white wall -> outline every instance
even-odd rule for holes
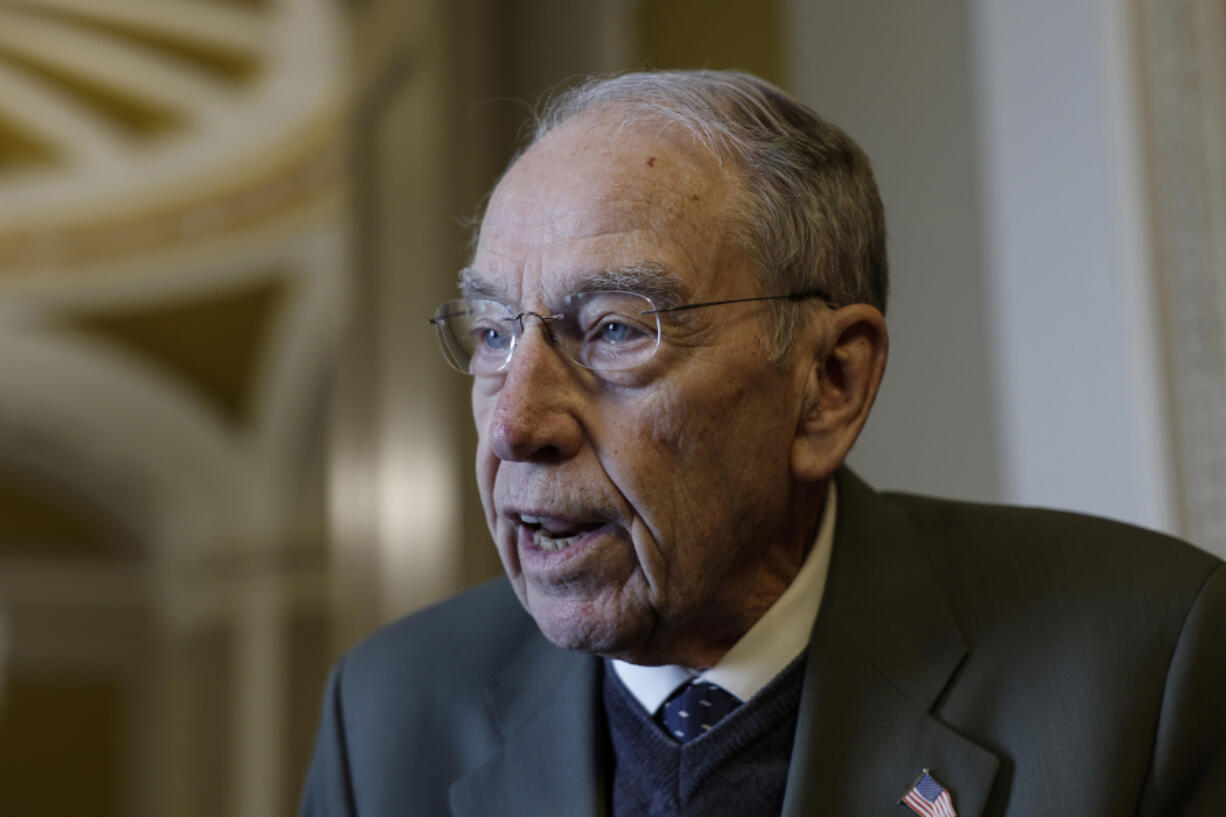
[[[891,333],[890,360],[883,388],[868,425],[851,458],[851,464],[876,486],[991,501],[1002,499],[1002,465],[994,409],[986,304],[971,55],[963,0],[826,0],[820,3],[789,0],[793,90],[823,116],[849,132],[871,156],[886,207],[893,290],[887,315]]]
[[[976,0],[972,6],[979,78],[980,142],[983,146],[992,357],[998,371],[997,400],[1006,497],[1018,502],[1073,507],[1162,529],[1171,529],[1167,424],[1162,413],[1154,298],[1141,182],[1140,125],[1131,26],[1123,2],[1068,3],[1063,0],[1033,0],[1023,5],[1005,0]]]
[[[1122,3],[1011,2],[1007,0],[832,0],[820,3],[790,0],[794,87],[804,99],[856,137],[874,160],[887,209],[894,288],[889,318],[893,342],[886,386],[852,463],[879,486],[1086,511],[1170,530],[1167,426],[1161,414],[1149,282],[1127,22]]]

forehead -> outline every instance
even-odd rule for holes
[[[709,151],[698,145],[683,131],[655,126],[621,126],[607,115],[588,113],[567,121],[532,146],[509,170],[494,191],[483,222],[473,263],[466,274],[467,284],[480,286],[484,293],[519,301],[593,288],[593,281],[644,280],[644,272],[654,272],[667,279],[660,286],[687,296],[712,288],[729,246],[726,214],[736,192],[731,175]]]

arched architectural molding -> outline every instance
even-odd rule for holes
[[[224,0],[31,0],[0,7],[0,366],[10,387],[0,391],[0,460],[17,496],[44,497],[48,507],[62,507],[124,558],[100,558],[99,549],[0,548],[0,602],[9,620],[8,690],[48,705],[53,690],[102,684],[119,712],[121,801],[97,808],[145,817],[162,814],[252,817],[292,812],[302,761],[294,739],[312,727],[328,652],[328,565],[322,502],[328,395],[349,302],[349,231],[346,168],[346,9],[331,0],[235,3]],[[296,703],[310,688],[310,710]]]
[[[344,89],[345,42],[340,8],[330,0],[291,0],[273,3],[237,4],[223,0],[119,0],[102,4],[86,0],[26,0],[0,9],[0,121],[12,122],[55,158],[47,162],[13,163],[0,196],[0,237],[17,228],[92,219],[119,204],[137,210],[181,199],[185,180],[207,188],[218,174],[241,170],[244,157],[284,148],[315,110],[338,99]],[[165,119],[171,126],[148,139],[140,128],[124,128],[143,116]]]

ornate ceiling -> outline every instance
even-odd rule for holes
[[[238,498],[266,517],[292,485],[304,427],[314,413],[343,310],[347,217],[344,207],[345,24],[336,2],[319,0],[0,0],[0,359],[11,387],[0,391],[0,459],[10,464],[0,491],[0,506],[25,508],[23,527],[0,521],[0,553],[48,539],[30,532],[36,519],[95,519],[98,506],[139,524],[143,541],[166,540],[178,529],[203,542],[251,537],[226,530],[269,524],[242,519]],[[229,506],[223,517],[206,510]]]
[[[336,115],[342,44],[336,8],[325,0],[271,3],[266,0],[0,0],[0,277],[96,263],[132,252],[177,245],[245,225],[302,202],[320,183],[321,122]]]

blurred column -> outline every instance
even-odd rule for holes
[[[353,142],[355,267],[353,310],[333,432],[331,492],[338,642],[347,646],[378,624],[452,591],[457,585],[461,537],[459,436],[463,417],[455,384],[448,380],[443,362],[428,356],[434,342],[426,320],[446,292],[454,230],[448,210],[445,88],[450,56],[443,37],[446,14],[441,3],[421,0],[414,2],[370,2],[354,18],[356,71]]]
[[[3,612],[2,608],[0,608],[0,710],[4,705],[4,687],[7,659],[8,635],[7,620]]]
[[[1140,44],[1140,81],[1145,122],[1147,182],[1157,286],[1145,309],[1154,313],[1162,332],[1163,393],[1171,426],[1176,496],[1174,509],[1182,534],[1226,557],[1226,378],[1226,6],[1219,0],[1145,0],[1137,4],[1137,34]]]

